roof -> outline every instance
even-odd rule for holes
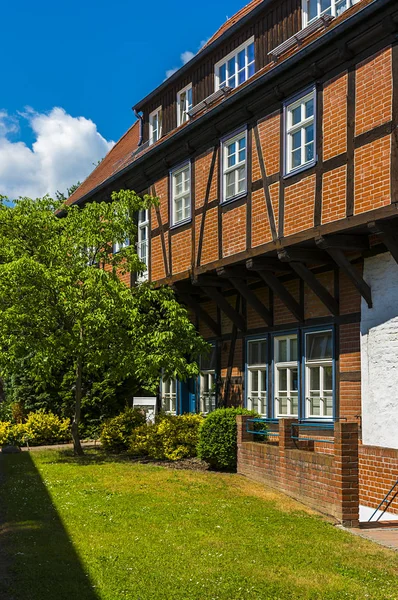
[[[225,22],[216,32],[203,46],[201,49],[201,51],[209,46],[216,40],[220,37],[228,30],[246,16],[256,7],[260,4],[262,4],[264,0],[252,0],[234,15]]]
[[[113,175],[124,168],[132,159],[132,152],[137,149],[139,140],[139,121],[136,121],[124,135],[119,140],[113,147],[99,164],[67,200],[66,204],[72,204],[94,189]]]

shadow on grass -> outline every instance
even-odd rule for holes
[[[22,453],[17,455],[0,455],[0,470],[1,474],[0,487],[0,552],[5,556],[6,572],[0,587],[0,600],[99,600],[87,571],[72,543],[42,479],[33,462],[29,453]]]

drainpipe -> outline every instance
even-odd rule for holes
[[[139,136],[138,147],[142,144],[143,136],[143,115],[135,109],[133,109],[136,117],[140,122],[140,129]]]

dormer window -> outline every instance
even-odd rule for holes
[[[151,145],[157,142],[161,138],[162,134],[162,108],[160,107],[152,112],[149,116],[149,144]]]
[[[192,84],[190,84],[180,91],[177,95],[177,127],[189,120],[188,111],[192,109]]]
[[[255,57],[254,36],[244,44],[239,47],[230,54],[224,58],[215,65],[215,90],[225,87],[235,88],[243,83],[255,73]]]
[[[303,28],[305,27],[314,20],[326,14],[334,17],[338,16],[357,2],[359,0],[303,0]]]

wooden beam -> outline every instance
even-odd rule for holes
[[[367,303],[369,308],[372,308],[372,299],[371,288],[365,281],[358,271],[352,264],[344,254],[342,250],[338,248],[331,248],[327,251],[336,263],[346,274],[352,282]]]
[[[219,287],[226,288],[230,287],[228,281],[218,278],[220,277],[209,275],[200,275],[197,277],[192,279],[192,283],[194,286],[205,287]]]
[[[211,287],[203,286],[203,290],[210,298],[214,300],[219,307],[226,315],[232,322],[236,327],[242,331],[246,331],[246,324],[245,320],[241,314],[237,312],[219,291],[215,287]]]
[[[364,251],[369,249],[369,241],[368,236],[364,235],[337,234],[332,236],[324,237],[321,236],[315,240],[317,245],[320,249],[328,251],[329,249],[352,250]]]
[[[321,283],[317,279],[310,269],[305,265],[299,262],[291,262],[290,264],[299,277],[307,284],[326,306],[331,313],[335,316],[339,314],[339,305],[337,301]]]
[[[264,321],[267,325],[272,326],[273,322],[273,318],[271,313],[268,309],[255,294],[246,284],[242,279],[234,278],[230,280],[233,285],[259,315]]]
[[[309,248],[287,248],[278,251],[278,257],[282,262],[286,262],[291,263],[292,261],[297,262],[307,262],[315,264],[326,264],[331,262],[329,257],[325,251]]]
[[[395,221],[378,221],[374,222],[368,223],[368,227],[372,233],[377,234],[380,238],[397,263],[398,263],[398,226]]]
[[[218,338],[221,334],[221,329],[220,325],[213,320],[213,319],[197,301],[188,294],[179,292],[179,298],[188,306],[194,310],[199,319],[203,321],[213,332]]]
[[[289,265],[281,262],[278,258],[268,257],[257,257],[255,258],[251,258],[246,261],[246,269],[253,270],[259,272],[264,270],[265,271],[278,272],[276,271],[287,272],[291,272],[291,269]]]
[[[256,277],[256,274],[251,273],[247,271],[246,267],[242,265],[233,265],[235,266],[230,266],[217,268],[217,275],[220,277],[230,279],[230,280],[234,278],[245,279]]]
[[[304,321],[304,310],[300,305],[274,274],[266,271],[262,271],[258,273],[266,284],[280,299],[295,317],[300,321]]]

